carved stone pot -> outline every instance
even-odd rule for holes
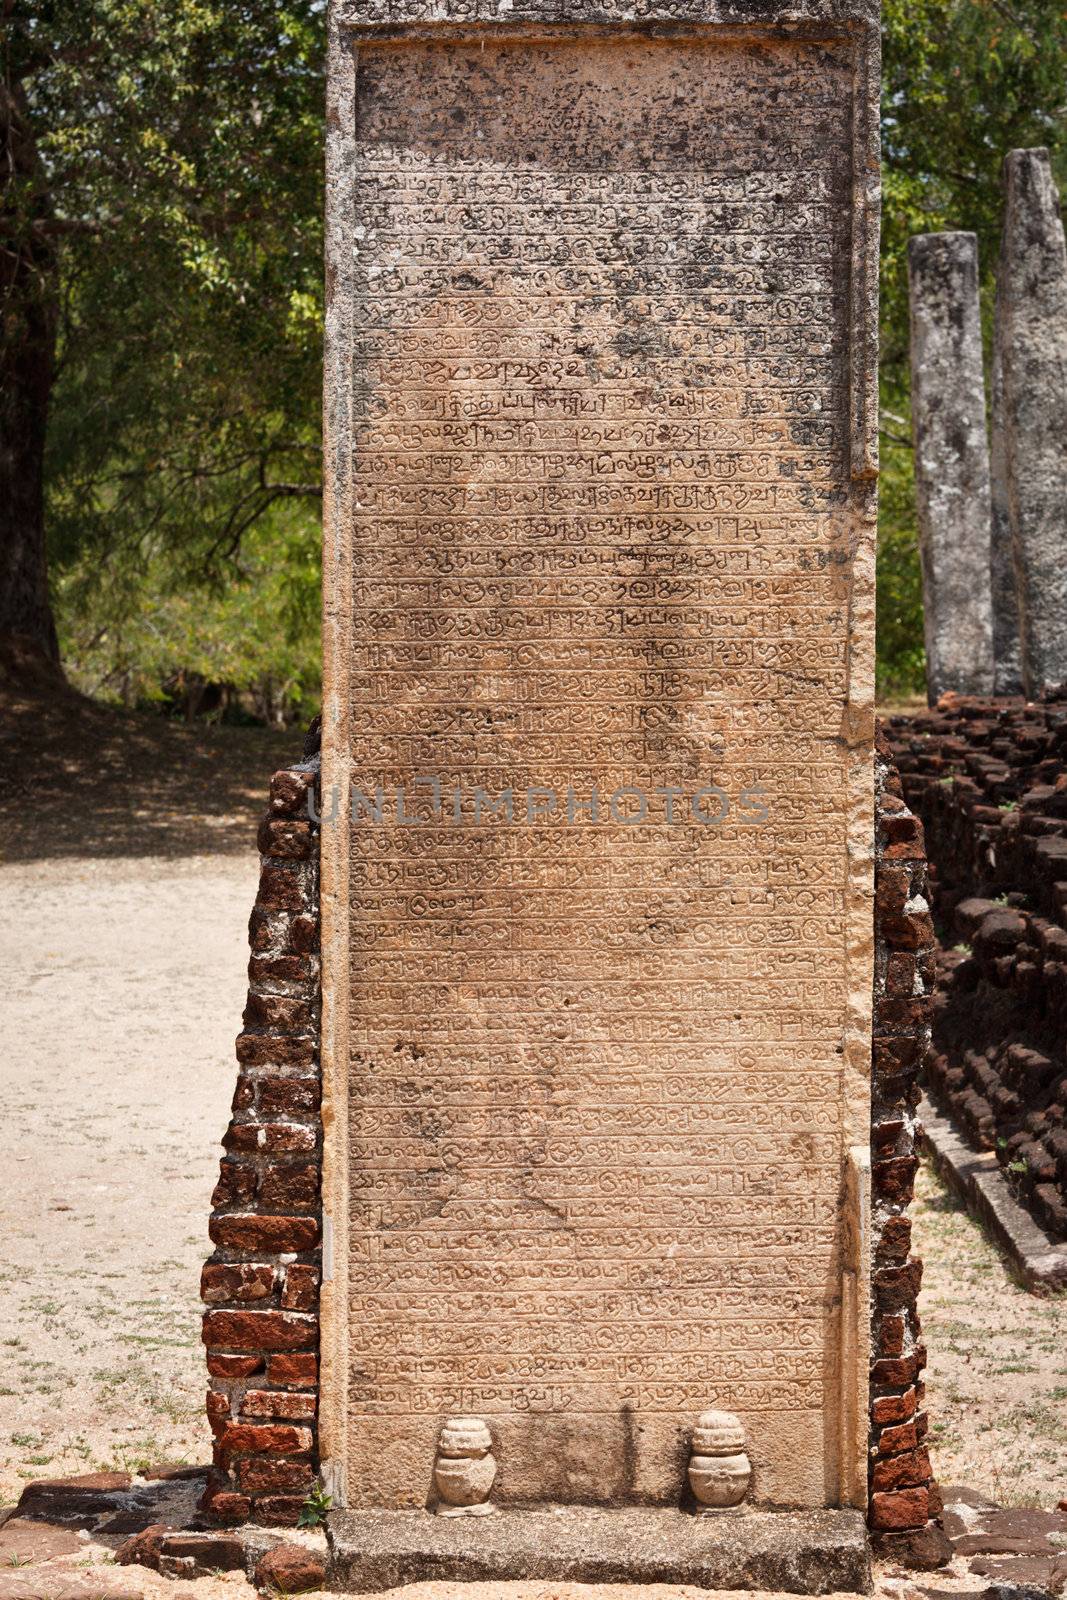
[[[698,1417],[692,1433],[692,1452],[688,1469],[688,1480],[695,1498],[702,1507],[725,1508],[739,1505],[744,1499],[751,1484],[751,1464],[745,1450],[745,1437],[742,1424],[735,1414],[708,1410]]]
[[[447,1420],[441,1432],[434,1468],[434,1487],[441,1503],[436,1509],[441,1515],[487,1514],[494,1509],[486,1502],[496,1474],[496,1462],[492,1452],[492,1439],[487,1425],[480,1418],[458,1417]]]

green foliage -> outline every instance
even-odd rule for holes
[[[60,256],[61,314],[58,377],[52,400],[47,471],[50,554],[67,648],[78,650],[83,619],[148,649],[156,624],[174,645],[181,634],[182,595],[190,615],[220,616],[219,585],[233,583],[235,619],[252,593],[261,593],[275,620],[301,609],[301,584],[320,502],[324,0],[14,0],[6,41],[14,72],[24,87],[40,161],[48,183]],[[300,553],[294,572],[285,567],[266,584],[255,576],[259,555],[243,558],[244,541],[268,514]],[[75,673],[92,673],[100,661],[75,655]]]
[[[1046,145],[1061,183],[1067,174],[1067,14],[1060,0],[883,0],[883,231],[881,277],[881,373],[883,470],[879,543],[878,679],[882,694],[918,693],[923,687],[922,611],[909,444],[907,242],[911,234],[949,229],[977,233],[985,325],[989,328],[1002,209],[1001,164],[1008,149]]]
[[[268,512],[244,536],[240,554],[227,580],[190,589],[181,582],[181,573],[170,553],[161,549],[142,568],[118,561],[101,568],[86,554],[67,567],[56,584],[62,653],[71,679],[82,691],[103,700],[228,717],[244,716],[274,724],[295,718],[307,722],[318,708],[320,673],[319,636],[321,569],[319,527],[288,507]],[[225,685],[224,697],[205,691]]]
[[[109,692],[157,699],[176,674],[234,673],[233,684],[284,682],[292,710],[313,691],[318,611],[308,603],[318,523],[320,400],[324,0],[9,0],[3,14],[9,75],[25,89],[60,249],[60,366],[52,407],[48,472],[50,546],[61,632],[75,677]],[[1066,173],[1067,13],[1059,0],[884,0],[882,346],[883,470],[879,552],[878,683],[883,696],[921,691],[924,667],[908,399],[907,239],[915,233],[953,227],[977,232],[987,323],[1000,224],[1002,157],[1012,147],[1047,144],[1060,180]]]
[[[332,1505],[331,1497],[320,1484],[316,1484],[304,1501],[298,1520],[298,1527],[315,1527],[325,1522],[326,1516]]]

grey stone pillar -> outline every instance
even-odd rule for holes
[[[974,695],[993,692],[993,647],[990,553],[991,504],[975,235],[966,232],[913,236],[908,250],[911,326],[912,409],[918,525],[923,579],[928,694],[931,704],[947,689]]]
[[[1067,683],[1067,249],[1047,149],[1009,151],[1004,164],[1005,212],[998,284],[996,341],[1003,383],[1001,423],[1008,510],[1019,597],[1022,674],[1028,695]]]
[[[1012,546],[1005,453],[1003,406],[1003,382],[999,352],[994,345],[991,390],[990,470],[992,509],[991,540],[991,580],[993,615],[994,691],[998,696],[1018,695],[1023,692],[1023,684],[1019,626],[1019,607],[1018,588]]]

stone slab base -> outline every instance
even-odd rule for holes
[[[740,1511],[694,1516],[672,1508],[607,1509],[576,1506],[545,1509],[502,1509],[489,1516],[444,1518],[422,1511],[335,1511],[328,1518],[330,1557],[329,1588],[345,1593],[371,1593],[425,1580],[482,1581],[546,1580],[551,1582],[687,1584],[703,1588],[766,1590],[816,1595],[837,1591],[870,1592],[870,1560],[863,1512],[849,1509],[788,1512]]]
[[[1012,1196],[995,1153],[977,1151],[957,1132],[952,1123],[924,1098],[918,1110],[921,1147],[928,1153],[944,1181],[960,1196],[970,1213],[982,1222],[1007,1256],[1023,1287],[1041,1295],[1067,1290],[1067,1244],[1057,1244]]]

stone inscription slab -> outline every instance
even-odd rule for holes
[[[857,775],[870,760],[869,728],[856,704],[872,642],[854,576],[870,564],[869,492],[850,472],[855,61],[850,39],[690,34],[662,38],[619,34],[363,39],[356,46],[350,333],[351,496],[334,537],[349,577],[331,672],[351,770],[348,859],[347,1499],[350,1505],[424,1505],[441,1420],[458,1412],[487,1418],[499,1467],[494,1500],[677,1502],[684,1484],[689,1424],[708,1405],[737,1410],[748,1428],[757,1500],[816,1506],[840,1497],[842,1152],[864,1123],[865,1040],[855,1038],[856,997],[871,976],[855,932]]]

